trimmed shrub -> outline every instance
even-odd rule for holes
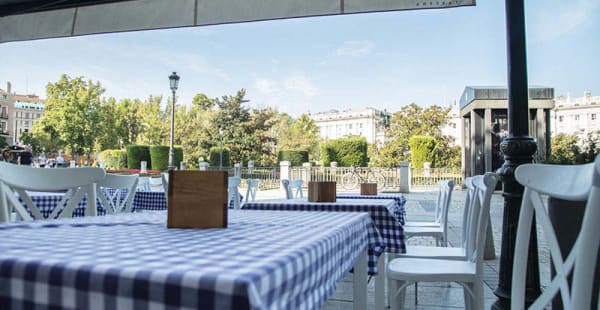
[[[282,161],[288,161],[290,162],[292,166],[300,166],[304,163],[308,162],[308,160],[309,156],[308,151],[298,150],[283,150],[278,152],[277,161],[279,163]]]
[[[411,161],[412,167],[417,168],[423,168],[424,162],[431,162],[431,167],[435,167],[435,154],[437,146],[437,142],[435,138],[428,136],[414,136],[409,139],[409,144],[411,152]]]
[[[211,147],[210,149],[210,153],[208,163],[209,161],[210,166],[215,167],[219,167],[220,161],[220,148],[218,147]],[[223,159],[222,163],[223,167],[229,167],[230,165],[230,150],[224,146],[222,154],[223,155]]]
[[[151,159],[152,166],[151,167],[152,170],[156,170],[163,171],[168,169],[169,146],[159,145],[154,145],[149,148]],[[174,146],[174,156],[173,160],[174,162],[174,166],[178,168],[180,167],[180,163],[183,159],[183,151],[182,147]]]
[[[151,168],[153,170],[157,170],[162,171],[167,169],[168,167],[169,146],[159,145],[154,145],[149,147],[151,162],[152,163]]]
[[[140,161],[147,161],[147,167],[152,167],[151,162],[150,147],[146,145],[126,145],[127,155],[127,168],[132,169],[141,169]]]
[[[113,150],[105,150],[100,152],[99,155],[100,160],[104,163],[104,167],[107,169],[122,169],[126,168],[127,164],[127,154],[125,150],[115,149]]]
[[[358,166],[361,167],[367,166],[368,160],[368,145],[365,137],[350,137],[348,138],[344,138],[328,141],[321,146],[321,156],[324,166],[329,166],[332,161],[337,161],[340,167]]]

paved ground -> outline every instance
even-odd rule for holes
[[[462,287],[456,284],[448,285],[444,283],[423,283],[418,285],[418,304],[414,305],[414,289],[408,289],[405,307],[409,309],[463,309],[464,305]],[[493,290],[497,287],[502,226],[503,200],[500,192],[496,192],[492,197],[491,216],[496,256],[497,258],[485,261],[484,276],[485,285],[484,292],[486,309],[490,309],[491,304],[496,300]],[[434,206],[436,195],[435,188],[416,188],[406,195],[407,201],[405,206],[408,220],[422,220],[433,219]],[[448,238],[451,244],[456,244],[460,239],[465,191],[456,189],[453,194],[451,206],[449,210],[449,234]],[[352,281],[350,275],[339,284],[336,292],[328,301],[323,308],[327,310],[350,309],[352,305]],[[542,285],[549,283],[549,272],[546,268],[548,259],[547,248],[541,239],[539,245],[540,268]],[[271,190],[267,191],[258,191],[256,200],[271,199],[281,199],[285,198],[284,192],[279,190]],[[434,244],[432,239],[424,238],[408,240],[408,244]],[[369,283],[369,309],[373,309],[373,283]]]

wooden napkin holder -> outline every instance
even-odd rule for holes
[[[377,195],[377,184],[375,183],[361,183],[360,186],[360,195]]]
[[[168,205],[167,228],[226,228],[228,212],[227,199],[228,173],[223,171],[195,171],[188,170],[184,171],[169,171],[168,198]]]
[[[308,182],[308,202],[336,202],[336,182]]]

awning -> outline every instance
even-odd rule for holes
[[[4,42],[94,34],[155,29],[198,26],[314,16],[421,9],[446,8],[475,5],[475,0],[438,0],[434,1],[412,0],[134,0],[130,1],[108,0],[65,0],[61,1],[19,0],[0,0],[0,42]]]

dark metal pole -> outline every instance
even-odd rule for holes
[[[220,143],[219,147],[220,151],[220,165],[219,169],[222,170],[223,166],[222,164],[223,158],[222,159],[223,153],[222,142],[223,138],[222,135],[223,135],[221,127],[219,130],[220,138]]]
[[[528,83],[527,78],[525,22],[524,0],[506,0],[507,48],[508,78],[508,137],[500,145],[505,160],[503,166],[496,171],[500,176],[503,183],[504,211],[503,220],[502,241],[498,287],[493,292],[499,299],[492,305],[492,309],[510,309],[510,303],[512,279],[513,260],[518,220],[522,198],[523,188],[514,178],[514,171],[520,164],[531,163],[537,147],[536,143],[529,133]],[[528,304],[540,294],[540,288],[536,234],[532,233],[530,242],[526,288],[526,300]]]
[[[169,153],[168,166],[168,170],[175,170],[174,161],[174,130],[175,100],[175,90],[173,89],[172,105],[170,129],[170,142]]]

